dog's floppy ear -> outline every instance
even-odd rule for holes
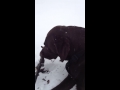
[[[69,40],[67,38],[63,38],[63,39],[57,40],[55,41],[56,43],[55,44],[56,49],[59,56],[61,60],[59,60],[63,62],[66,58],[70,50],[70,43],[69,43]],[[57,42],[56,42],[57,41]]]

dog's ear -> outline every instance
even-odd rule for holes
[[[66,38],[59,40],[55,45],[56,49],[61,60],[59,60],[63,62],[66,58],[70,50],[70,44],[68,39]]]

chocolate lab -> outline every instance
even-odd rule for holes
[[[43,48],[40,53],[40,55],[48,59],[56,59],[58,55],[63,63],[64,60],[68,60],[72,57],[71,56],[78,52],[81,52],[81,54],[85,52],[85,28],[74,26],[57,26],[53,28],[48,32],[48,33],[44,43],[45,46],[41,48]]]
[[[59,56],[61,60],[59,61],[63,62],[64,60],[68,60],[68,63],[72,58],[72,56],[79,52],[79,54],[82,58],[81,54],[82,56],[85,52],[85,28],[80,27],[76,26],[55,26],[57,27],[53,27],[48,33],[45,40],[44,44],[45,46],[41,48],[43,48],[40,53],[40,56],[48,59],[55,59]],[[68,72],[69,72],[69,74],[65,80],[54,89],[57,90],[68,90],[76,84],[76,81],[77,80],[75,80],[71,79],[71,76],[75,77],[73,78],[76,79],[79,75],[83,75],[82,74],[78,74],[78,76],[74,76],[74,74],[71,68]],[[83,71],[78,69],[79,70],[78,73],[80,73]],[[75,64],[71,64],[69,65],[74,65]],[[81,63],[80,61],[78,65]],[[79,60],[81,61],[80,58]],[[79,80],[77,81],[78,82],[79,82]],[[75,66],[77,66],[76,64]],[[69,66],[71,67],[73,66]],[[75,70],[74,68],[73,70]],[[81,88],[80,90],[82,90]],[[60,87],[62,88],[59,88]]]

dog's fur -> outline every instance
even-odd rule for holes
[[[64,60],[68,60],[68,63],[72,58],[72,56],[79,52],[79,54],[80,56],[84,54],[85,52],[85,28],[74,26],[57,26],[53,28],[48,32],[48,33],[44,43],[45,46],[41,48],[43,48],[40,53],[41,56],[48,59],[56,59],[58,55],[63,63]],[[84,73],[84,67],[83,69],[84,64],[80,66],[83,68],[80,68],[79,66],[79,70],[77,66],[78,71],[77,74],[78,72],[77,76],[73,76],[75,75],[74,71],[76,67],[76,66],[80,64],[84,57],[83,56],[79,58],[80,59],[76,61],[80,62],[75,64],[70,63],[69,66],[71,69],[68,71],[72,74],[69,74],[65,80],[55,88],[52,90],[68,90],[72,87],[77,83],[80,84],[79,86],[82,85],[81,82],[81,80],[84,81],[82,78],[83,78],[84,74],[81,73]],[[79,88],[77,85],[77,89],[79,90],[83,90]],[[74,78],[73,80],[71,77],[71,76]],[[80,73],[82,74],[79,74]]]
[[[48,33],[44,43],[45,46],[43,48],[40,53],[41,55],[48,59],[56,59],[58,55],[61,59],[61,61],[68,60],[72,57],[71,56],[78,52],[81,52],[81,54],[85,52],[85,28],[74,26],[67,26],[69,27],[63,26],[57,26],[53,28],[52,28]]]

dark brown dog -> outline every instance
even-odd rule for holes
[[[85,28],[74,26],[67,26],[69,27],[63,26],[57,26],[53,28],[48,32],[48,33],[44,43],[45,46],[43,48],[40,53],[42,56],[48,59],[56,59],[58,55],[60,57],[62,62],[65,60],[69,60],[73,54],[74,55],[77,52],[81,52],[81,54],[85,52]]]
[[[72,56],[79,52],[80,57],[82,55],[85,53],[85,28],[82,28],[82,27],[77,27],[77,26],[68,26],[66,27],[66,26],[57,26],[51,29],[48,33],[46,38],[44,44],[46,46],[42,47],[43,49],[41,50],[40,54],[43,57],[48,59],[56,59],[58,55],[59,56],[62,62],[65,60],[70,60],[72,58]],[[75,69],[71,69],[69,70],[70,74],[67,76],[67,78],[60,84],[57,87],[52,90],[68,90],[73,87],[76,83],[81,83],[81,81],[82,79],[81,78],[83,78],[83,76],[80,76],[84,74],[77,74],[77,76],[74,76],[75,74],[74,74],[74,71]],[[78,69],[79,70],[78,73],[83,73],[84,70],[83,69]],[[74,65],[73,67],[76,68],[76,67],[74,67],[74,66],[77,66],[73,64],[72,63],[70,64],[71,66],[70,67],[72,67],[72,65]],[[79,66],[80,63],[82,62],[77,63],[78,66]],[[82,90],[82,89],[79,89],[79,87],[78,87],[78,90]],[[81,59],[79,59],[81,61],[83,60],[82,58]],[[78,79],[76,82],[76,77]],[[71,75],[74,79],[71,78]],[[82,77],[78,79],[78,77]],[[79,68],[81,68],[79,67]],[[77,68],[78,68],[78,67]]]

